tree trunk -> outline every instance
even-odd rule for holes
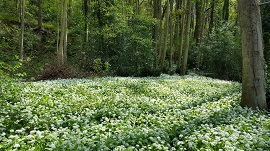
[[[67,3],[65,3],[64,8],[64,25],[62,26],[66,27],[64,29],[64,34],[63,32],[64,36],[64,48],[63,50],[64,54],[64,58],[63,56],[64,60],[64,63],[68,62],[67,61],[67,36],[68,28],[67,19],[68,11],[72,9],[68,9],[68,6]],[[68,2],[73,2],[71,0]],[[70,6],[69,8],[71,8],[71,4]],[[70,4],[72,3],[68,3]]]
[[[215,0],[212,0],[211,6],[210,19],[209,26],[209,30],[211,33],[214,26],[214,20],[215,6]]]
[[[197,58],[196,59],[196,67],[199,68],[201,63],[202,53],[200,50],[201,44],[201,39],[203,36],[204,27],[205,21],[205,15],[206,1],[204,0],[197,0],[196,3],[196,24],[194,34],[195,41],[199,51],[198,54]]]
[[[173,62],[174,48],[174,29],[173,18],[171,14],[173,11],[174,0],[170,0],[170,14],[169,21],[170,37],[170,52],[169,67],[171,70]]]
[[[169,0],[167,0],[166,5],[165,21],[165,30],[164,41],[164,45],[160,55],[160,59],[159,57],[160,62],[159,67],[163,69],[165,68],[165,63],[167,48],[168,44],[167,41],[168,43],[169,29],[169,21],[170,9],[170,5]]]
[[[182,58],[183,50],[184,34],[184,32],[186,27],[185,26],[185,19],[187,15],[183,14],[181,16],[180,34],[179,45],[178,55],[177,70],[178,68],[180,74],[181,70],[180,72],[181,69]],[[181,5],[183,6],[180,8],[185,8],[186,6],[186,2],[187,1],[183,0]]]
[[[175,57],[175,61],[178,61],[177,56],[178,58],[179,46],[180,30],[180,24],[181,26],[180,22],[182,21],[180,21],[181,17],[180,13],[176,13],[175,21],[175,25],[174,40],[174,45]],[[180,8],[182,2],[178,0],[176,0],[175,8],[175,12],[177,12],[181,9]]]
[[[224,0],[223,9],[222,19],[227,22],[229,19],[229,7],[230,9],[229,2],[230,4],[229,0]]]
[[[181,76],[182,75],[185,75],[187,71],[187,65],[188,57],[189,41],[189,34],[190,30],[191,18],[192,2],[189,0],[188,0],[187,5],[187,11],[188,9],[187,15],[185,28],[184,37],[184,48],[183,52],[182,67],[180,71]]]
[[[139,0],[135,0],[136,5],[135,8],[135,15],[139,15],[140,9],[140,7]]]
[[[238,0],[239,22],[241,30],[242,46],[243,65],[242,74],[242,91],[241,106],[246,107],[250,107],[254,109],[258,108],[261,109],[267,109],[266,98],[265,93],[266,95],[265,86],[266,86],[265,79],[264,65],[263,46],[262,29],[261,24],[261,20],[259,6],[257,0]]]
[[[89,29],[88,16],[89,12],[90,0],[83,0],[83,5],[84,21],[84,38],[82,54],[83,63],[86,64],[86,52],[89,52]]]
[[[159,57],[157,61],[157,65],[159,66],[159,62],[162,54],[163,38],[163,27],[162,29],[163,22],[162,7],[162,2],[163,1],[159,0],[158,4],[160,8],[159,11],[160,11],[159,16],[159,28],[158,30],[159,34],[158,32],[159,37],[158,37],[159,39],[158,44],[160,45],[157,45],[158,49],[157,48],[159,56]]]
[[[155,25],[154,24],[153,39],[154,42],[153,43],[155,50],[156,48],[157,54],[158,52],[158,47],[159,31],[159,27],[160,29],[159,25],[160,25],[159,21],[161,18],[161,0],[155,0],[154,3],[153,8],[154,6],[154,17],[157,21]]]
[[[21,27],[20,42],[20,60],[23,61],[24,53],[24,27],[25,29],[24,25],[25,27],[24,23],[25,9],[25,1],[23,0],[21,0],[21,8],[20,15]]]
[[[197,0],[196,3],[196,23],[195,27],[194,36],[196,43],[196,45],[199,45],[201,36],[201,31],[202,21],[201,23],[202,19],[202,11],[205,11],[203,10],[202,9],[202,0]]]
[[[58,63],[60,66],[66,63],[67,57],[67,2],[66,0],[62,0],[61,3],[61,29],[59,46],[58,57]]]

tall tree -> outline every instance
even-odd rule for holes
[[[166,3],[165,19],[165,26],[164,41],[163,47],[160,52],[159,62],[159,66],[160,68],[164,68],[165,67],[165,63],[166,55],[168,45],[167,41],[168,43],[169,29],[169,24],[170,8],[170,4],[169,0],[167,0]]]
[[[191,14],[193,2],[191,0],[187,0],[186,11],[187,9],[187,15],[185,23],[186,23],[185,27],[184,38],[183,53],[182,66],[180,72],[181,75],[185,75],[187,71],[187,64],[188,58],[189,42],[190,27],[191,23],[191,16],[192,18]]]
[[[215,1],[217,0],[212,0],[211,5],[210,19],[209,24],[209,30],[211,33],[214,26],[214,20],[215,6]]]
[[[84,41],[83,48],[84,50],[82,51],[88,51],[86,50],[90,48],[88,48],[89,36],[89,26],[88,28],[89,24],[89,18],[88,20],[89,16],[89,12],[90,0],[83,0],[83,6],[84,22],[84,31],[85,35],[84,36]]]
[[[172,67],[173,62],[174,48],[174,29],[175,27],[173,23],[173,18],[172,14],[174,6],[174,0],[170,0],[170,14],[169,21],[170,37],[170,51],[169,66],[170,70]]]
[[[198,48],[200,50],[202,38],[203,36],[205,20],[205,11],[207,3],[207,1],[205,0],[197,0],[195,5],[196,7],[196,22],[194,34],[194,38],[196,43],[196,45]],[[201,63],[202,55],[202,51],[199,51],[198,54],[196,63],[196,67],[199,68]]]
[[[238,0],[239,22],[241,30],[242,46],[243,65],[242,74],[242,91],[241,106],[245,106],[250,107],[254,109],[258,108],[263,109],[267,108],[266,100],[265,81],[264,61],[263,50],[263,42],[261,22],[260,12],[258,2],[257,0]]]
[[[61,18],[60,25],[61,23],[60,27],[61,29],[59,43],[59,47],[57,55],[58,55],[58,64],[61,65],[65,64],[67,59],[67,12],[68,14],[67,5],[67,0],[62,0],[60,5],[61,9],[60,12],[61,10]]]
[[[179,71],[179,73],[181,73],[180,68],[181,70],[182,60],[183,48],[184,42],[183,44],[184,40],[184,32],[186,27],[185,26],[185,19],[187,15],[186,13],[181,13],[180,18],[181,18],[180,21],[180,34],[179,32],[180,36],[179,41],[178,58],[177,63],[177,67]],[[182,0],[182,2],[178,5],[181,5],[182,10],[185,10],[186,4],[186,0]]]
[[[230,3],[229,5],[230,1],[228,0],[224,0],[223,8],[222,17],[222,18],[224,21],[228,21],[229,19],[229,15]]]
[[[21,4],[20,15],[21,28],[20,41],[20,60],[23,60],[24,52],[24,30],[25,26],[24,24],[25,8],[25,0],[21,0]]]
[[[159,46],[158,43],[159,38],[160,34],[159,36],[160,21],[162,17],[161,16],[162,12],[161,11],[161,0],[154,0],[154,6],[153,4],[154,11],[154,15],[153,17],[157,20],[155,26],[154,24],[153,38],[154,48],[158,51]]]

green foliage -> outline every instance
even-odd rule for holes
[[[0,110],[0,150],[99,150],[208,150],[268,150],[270,143],[270,119],[268,113],[239,107],[241,84],[196,76],[186,76],[182,77],[163,75],[155,78],[124,78],[118,77],[114,78],[78,79],[72,79],[36,82],[32,83],[4,82],[0,81],[1,85]]]
[[[110,68],[110,64],[108,62],[104,62],[104,64],[100,58],[98,58],[94,60],[93,63],[93,68],[95,73],[105,75],[103,74],[108,74],[108,72]]]
[[[115,38],[112,48],[118,48],[112,50],[111,59],[112,69],[115,70],[117,75],[126,76],[150,76],[157,75],[155,67],[153,66],[156,55],[152,45],[152,28],[151,28],[154,24],[154,20],[150,18],[144,18],[137,16],[127,21],[127,25],[124,25],[125,31],[120,31]],[[121,46],[117,47],[116,45]]]
[[[26,76],[26,73],[25,72],[21,73],[19,71],[22,66],[22,62],[20,61],[19,60],[18,56],[16,56],[14,60],[14,62],[9,62],[9,64],[5,62],[1,61],[0,62],[0,76],[6,77],[21,78]]]
[[[270,6],[268,5],[263,5],[262,7],[261,5],[262,19],[262,27],[263,31],[264,47],[264,51],[265,59],[267,67],[266,69],[267,87],[267,95],[269,106],[270,104],[270,67],[270,58],[269,60],[270,52]]]
[[[238,29],[227,24],[226,24],[221,27],[214,30],[209,36],[204,38],[202,41],[201,47],[197,49],[197,56],[200,56],[202,61],[201,65],[201,69],[202,69],[210,76],[217,78],[231,80],[241,81],[242,60],[241,47],[240,37],[238,33]]]

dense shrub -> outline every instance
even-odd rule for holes
[[[0,81],[1,86],[0,109],[0,150],[34,150],[38,151],[49,150],[81,151],[90,150],[113,150],[117,151],[124,150],[143,150],[168,151],[185,150],[189,151],[206,150],[245,150],[249,151],[258,150],[269,150],[270,140],[270,122],[269,113],[262,111],[254,111],[250,109],[240,107],[239,103],[241,95],[241,84],[237,83],[196,76],[171,76],[163,75],[159,77],[137,78],[110,77],[91,79],[70,79],[21,83],[8,83]]]
[[[197,51],[197,56],[200,55],[201,59],[201,61],[200,68],[204,71],[206,75],[211,76],[217,78],[231,80],[241,81],[242,60],[241,49],[240,37],[238,34],[238,29],[227,24],[226,24],[221,27],[215,29],[209,36],[204,38],[200,47],[196,49]]]
[[[112,69],[115,70],[116,74],[122,76],[149,76],[158,75],[158,73],[154,66],[154,61],[156,55],[152,45],[152,28],[154,21],[148,18],[136,17],[137,18],[132,18],[127,21],[127,26],[125,26],[126,30],[116,35],[115,40],[114,46],[111,48],[117,48],[112,50],[111,58]],[[122,46],[118,48],[116,45]]]
[[[37,80],[47,80],[56,79],[63,78],[61,79],[72,78],[81,78],[89,76],[90,75],[86,72],[84,72],[73,66],[67,64],[65,65],[57,65],[59,64],[55,61],[54,61],[49,64],[45,65],[42,73],[41,76],[37,77],[36,81]]]

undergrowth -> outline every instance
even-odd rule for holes
[[[270,146],[270,124],[269,113],[262,111],[255,111],[239,106],[241,87],[240,83],[218,80],[192,75],[182,77],[162,75],[160,77],[150,78],[126,78],[114,77],[87,79],[69,79],[23,83],[19,82],[1,82],[0,113],[0,150],[107,150],[211,150],[268,150]]]

